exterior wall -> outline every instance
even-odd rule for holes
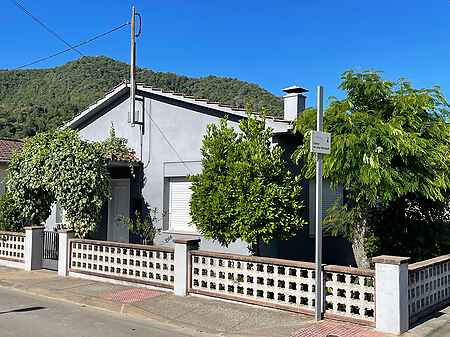
[[[108,113],[95,115],[96,120],[89,120],[80,127],[80,135],[85,139],[93,141],[99,141],[108,137],[111,125],[114,126],[117,136],[128,139],[128,145],[135,150],[142,162],[145,179],[142,194],[148,207],[156,207],[162,213],[167,206],[162,200],[166,199],[164,193],[164,183],[171,177],[183,177],[198,173],[201,168],[201,147],[203,136],[206,132],[208,123],[217,123],[223,115],[216,111],[146,93],[139,92],[145,95],[144,104],[144,131],[141,138],[141,126],[131,127],[127,120],[129,108],[129,100],[125,97],[120,98],[112,105],[112,109]],[[172,244],[173,239],[181,234],[170,232],[165,225],[163,230],[156,240],[155,244]],[[247,244],[238,242],[229,246],[226,251],[231,253],[248,254]],[[202,240],[200,249],[224,250],[218,244],[207,240]],[[238,127],[238,117],[229,116],[230,125],[236,128]],[[137,102],[137,109],[142,112],[142,103]],[[161,226],[168,221],[162,221]]]
[[[162,214],[167,213],[168,201],[167,189],[168,179],[172,177],[183,177],[199,173],[201,169],[201,150],[202,140],[209,124],[218,122],[225,113],[205,107],[146,92],[138,91],[138,95],[143,95],[143,101],[137,102],[137,111],[141,114],[144,125],[131,126],[128,122],[129,100],[126,92],[103,110],[82,122],[77,128],[84,139],[94,141],[101,141],[109,136],[110,126],[114,126],[117,136],[128,139],[128,145],[135,150],[142,162],[143,185],[142,190],[145,206],[152,208],[156,207]],[[261,247],[261,254],[265,256],[314,261],[314,238],[308,235],[308,224],[304,229],[293,239],[286,241],[275,241],[268,246]],[[327,236],[324,240],[324,263],[355,265],[351,247],[347,240]],[[275,133],[273,141],[284,149],[284,155],[287,166],[294,174],[298,174],[298,166],[291,162],[291,154],[302,140],[295,136],[283,133]],[[225,248],[210,240],[202,239],[200,245],[201,250],[226,251],[227,253],[249,255],[246,242],[237,242]],[[168,231],[168,217],[166,216],[159,225],[163,230],[155,240],[155,244],[172,245],[175,238],[186,237],[186,234]],[[308,182],[303,182],[303,189],[305,204],[304,218],[309,219],[308,204]],[[106,239],[105,231],[107,224],[103,218],[99,233],[94,234],[94,239]],[[241,116],[229,115],[229,125],[237,129]],[[138,206],[132,201],[132,208]],[[47,227],[51,229],[51,224],[47,223]]]

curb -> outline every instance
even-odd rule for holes
[[[78,297],[81,299],[78,301],[60,296],[51,296],[52,291],[47,291],[40,288],[31,288],[25,289],[9,284],[3,281],[0,285],[0,288],[16,291],[24,294],[31,295],[77,305],[88,308],[101,310],[106,312],[118,314],[127,317],[140,320],[146,320],[151,321],[160,325],[167,325],[174,329],[188,334],[192,336],[199,336],[212,337],[225,336],[221,333],[210,333],[189,327],[177,325],[162,317],[148,312],[144,310],[129,304],[110,302],[94,296],[90,297],[81,295],[71,294],[71,298]]]

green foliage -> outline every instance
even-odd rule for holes
[[[435,201],[421,197],[417,194],[409,194],[392,202],[386,207],[380,207],[371,211],[369,221],[372,225],[371,232],[366,241],[371,244],[370,251],[380,255],[383,251],[393,255],[411,256],[413,261],[419,261],[433,257],[447,254],[450,250],[450,224],[448,210],[448,202]],[[450,200],[450,196],[447,193],[446,200]]]
[[[415,89],[406,79],[395,82],[383,80],[379,73],[366,71],[357,73],[350,71],[343,74],[340,88],[346,91],[347,96],[341,100],[333,100],[324,114],[324,130],[332,133],[332,145],[331,154],[324,156],[324,177],[335,186],[341,183],[346,191],[346,204],[341,208],[335,207],[326,222],[334,225],[334,231],[343,233],[352,238],[355,228],[360,228],[358,224],[367,224],[367,244],[372,252],[376,251],[381,233],[377,231],[371,214],[388,209],[404,198],[414,196],[413,200],[429,200],[428,208],[446,199],[446,192],[450,186],[450,163],[449,148],[450,144],[447,103],[438,87],[430,89]],[[296,121],[295,129],[305,140],[303,145],[299,147],[294,155],[295,160],[305,162],[303,173],[306,178],[314,177],[315,166],[314,155],[309,152],[309,130],[315,129],[315,111],[309,108]],[[408,207],[401,210],[407,215]]]
[[[135,211],[134,217],[130,218],[131,217],[122,216],[118,219],[124,224],[127,225],[131,232],[138,235],[141,239],[144,244],[153,244],[153,240],[160,230],[156,226],[160,219],[158,216],[158,208],[151,208],[147,214],[143,216],[139,211]]]
[[[106,57],[83,57],[59,67],[46,69],[8,71],[0,71],[0,136],[20,138],[34,134],[39,131],[45,131],[55,129],[71,119],[85,108],[100,98],[113,87],[129,77],[129,65]],[[211,76],[200,78],[191,78],[170,73],[155,72],[143,68],[137,70],[137,80],[148,85],[164,89],[183,93],[237,106],[244,106],[250,103],[256,111],[263,106],[268,107],[274,115],[280,115],[282,110],[281,100],[267,91],[256,85],[234,79]]]
[[[94,229],[99,220],[102,205],[109,195],[109,185],[105,159],[102,152],[98,150],[96,146],[80,139],[77,131],[65,129],[57,131],[38,134],[26,140],[21,150],[14,154],[9,165],[7,181],[7,189],[17,208],[21,210],[21,217],[26,220],[27,224],[39,224],[46,220],[49,215],[51,205],[57,201],[65,211],[68,222],[75,230],[77,236],[84,237]]]
[[[135,162],[137,161],[136,156],[134,150],[130,149],[127,144],[128,142],[126,138],[121,137],[117,137],[114,127],[112,126],[109,133],[109,137],[103,141],[96,143],[94,143],[98,150],[102,152],[105,158],[112,161],[122,161]]]
[[[18,232],[23,230],[24,223],[23,223],[20,209],[16,205],[10,193],[5,193],[0,196],[0,231],[14,231]]]
[[[282,156],[282,149],[278,146],[271,146],[272,129],[266,128],[264,120],[250,116],[240,122],[241,133],[237,134],[233,128],[227,126],[227,119],[222,119],[219,125],[210,124],[202,146],[202,173],[191,177],[193,183],[192,190],[191,209],[192,221],[204,236],[215,240],[224,245],[228,245],[238,239],[242,239],[249,244],[257,255],[260,241],[268,243],[274,239],[286,239],[295,235],[305,222],[302,218],[303,204],[301,200],[301,188],[299,179],[295,178],[286,168]]]

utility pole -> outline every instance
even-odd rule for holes
[[[131,21],[131,46],[130,69],[130,109],[128,115],[128,123],[131,123],[131,126],[134,126],[135,116],[135,102],[136,86],[135,82],[136,68],[136,50],[135,36],[136,38],[135,29],[135,19],[136,13],[134,5],[132,8]]]
[[[322,242],[322,163],[322,153],[316,152],[316,175],[315,200],[316,204],[315,217],[315,310],[315,320],[318,321],[322,320]],[[317,132],[323,132],[323,87],[318,85],[317,90]]]
[[[324,296],[323,294],[322,259],[322,181],[323,171],[322,164],[323,154],[329,154],[331,150],[331,134],[323,131],[323,86],[317,86],[317,127],[316,131],[311,131],[310,148],[310,152],[316,153],[316,170],[315,203],[316,208],[315,211],[315,320],[318,321],[322,320]]]

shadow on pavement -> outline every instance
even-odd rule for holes
[[[46,307],[36,306],[32,307],[17,309],[5,311],[0,312],[0,314],[17,313],[29,312],[32,311],[48,309]]]

